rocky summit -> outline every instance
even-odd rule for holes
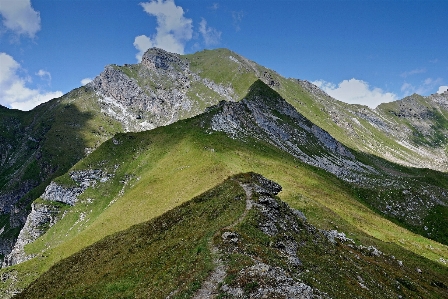
[[[148,50],[139,64],[109,65],[90,83],[26,112],[0,107],[0,252],[2,260],[0,297],[48,298],[71,297],[231,298],[236,297],[259,298],[448,298],[446,282],[448,257],[448,179],[447,175],[448,93],[420,97],[416,94],[395,102],[382,104],[375,109],[339,102],[308,81],[284,77],[227,49],[208,50],[181,56],[154,47]]]

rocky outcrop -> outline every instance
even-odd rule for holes
[[[216,107],[217,111],[209,110],[214,112],[210,126],[212,130],[225,132],[233,138],[245,139],[249,138],[260,139],[275,146],[283,151],[287,152],[306,163],[326,170],[347,181],[354,182],[367,182],[369,175],[377,173],[374,169],[356,160],[353,154],[344,146],[325,131],[308,120],[277,94],[263,83],[259,81],[254,84],[254,89],[262,87],[259,94],[250,94],[248,98],[236,103],[222,102]],[[267,87],[267,91],[262,89]]]
[[[216,93],[218,97],[231,101],[235,100],[235,95],[232,87],[218,84],[191,71],[187,60],[179,55],[156,48],[151,48],[143,55],[141,63],[136,65],[126,65],[122,67],[114,65],[107,66],[103,72],[86,86],[97,92],[102,111],[122,124],[125,131],[140,131],[152,129],[159,126],[163,126],[184,118],[194,116],[203,112],[203,108],[217,103],[218,99],[202,99],[197,93],[198,99],[191,99],[188,93],[193,84],[202,85]]]
[[[287,267],[281,267],[277,265],[271,265],[269,261],[258,256],[254,256],[244,250],[244,240],[240,240],[238,233],[231,231],[227,231],[222,234],[222,244],[221,249],[224,255],[234,253],[248,256],[253,261],[252,265],[244,267],[232,277],[232,283],[221,282],[219,290],[226,295],[231,297],[258,298],[299,298],[316,299],[331,298],[326,294],[298,279],[297,272],[301,272],[302,263],[298,256],[299,245],[291,235],[300,232],[304,219],[302,213],[289,207],[286,203],[280,201],[274,197],[283,189],[280,185],[258,174],[250,173],[250,183],[241,183],[247,194],[247,209],[254,209],[260,214],[258,228],[265,234],[278,241],[269,245],[277,250],[279,256],[286,260]],[[203,298],[197,296],[194,298]]]
[[[166,71],[176,71],[181,73],[189,70],[189,66],[188,62],[184,59],[180,58],[180,56],[166,51],[162,49],[156,48],[152,48],[143,54],[141,64],[145,66],[149,69],[158,72],[159,70]]]
[[[34,241],[43,234],[60,219],[59,206],[57,203],[60,203],[72,206],[78,201],[78,198],[87,188],[92,187],[101,182],[105,182],[112,176],[98,169],[89,169],[88,170],[72,171],[69,175],[76,185],[72,186],[63,186],[53,182],[48,185],[38,201],[33,203],[31,211],[26,219],[26,221],[20,232],[17,240],[14,244],[12,250],[5,250],[6,255],[3,263],[3,267],[17,264],[27,260],[33,257],[32,255],[27,255],[24,250],[25,245]]]
[[[58,206],[40,201],[40,202],[32,204],[32,208],[30,214],[29,214],[25,223],[12,250],[4,259],[2,267],[14,265],[25,261],[31,259],[34,255],[27,255],[24,250],[25,245],[31,243],[44,233],[50,227],[55,224],[60,216]]]
[[[140,65],[120,67],[113,65],[107,66],[104,71],[87,86],[93,89],[100,97],[101,108],[103,112],[122,123],[125,131],[139,131],[146,130],[171,123],[179,119],[181,114],[191,110],[193,104],[186,94],[190,86],[191,79],[188,64],[176,54],[170,53],[160,49],[151,49],[144,54]],[[132,69],[135,73],[135,77],[130,76],[129,72],[125,74],[124,69]]]
[[[46,187],[45,191],[40,197],[45,200],[61,202],[70,205],[74,205],[78,200],[78,196],[82,194],[88,187],[93,186],[98,182],[104,182],[108,180],[111,175],[106,174],[101,170],[96,169],[94,170],[90,170],[74,171],[69,174],[72,180],[77,183],[75,186],[61,186],[54,182],[52,182]]]
[[[81,187],[66,187],[59,185],[55,182],[51,182],[46,188],[44,193],[40,197],[46,200],[62,202],[70,205],[74,205],[78,199],[78,196],[86,189]]]

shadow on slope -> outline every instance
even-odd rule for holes
[[[281,190],[280,186],[254,173],[235,175],[208,191],[154,219],[108,237],[57,263],[15,298],[200,298],[204,296],[211,298],[219,294],[219,298],[248,297],[286,298],[301,296],[305,298],[394,298],[401,297],[448,298],[448,286],[442,281],[448,273],[446,268],[431,262],[421,260],[422,267],[416,270],[412,264],[404,264],[392,256],[383,253],[374,247],[358,244],[337,231],[318,230],[307,222],[303,214],[276,198],[275,194]],[[400,255],[410,254],[399,248]]]
[[[67,172],[72,166],[86,155],[86,149],[91,146],[90,136],[98,133],[99,128],[92,126],[95,116],[93,112],[87,111],[81,107],[92,94],[84,88],[78,88],[60,98],[49,101],[27,112],[5,109],[1,109],[0,138],[1,159],[0,176],[0,227],[2,231],[0,238],[1,255],[8,254],[12,247],[30,211],[30,203],[41,195],[51,180]]]
[[[132,225],[154,218],[212,187],[230,175],[247,171],[255,171],[271,177],[286,187],[282,198],[293,206],[303,208],[312,223],[322,228],[333,229],[340,227],[351,234],[356,241],[358,237],[376,246],[376,242],[371,236],[394,244],[382,243],[382,249],[394,247],[388,251],[397,256],[404,251],[399,246],[434,261],[448,257],[446,247],[416,235],[391,223],[354,200],[353,185],[322,169],[308,165],[269,142],[253,136],[232,139],[222,132],[211,130],[210,123],[220,105],[199,116],[146,132],[121,134],[102,144],[97,150],[74,166],[71,171],[101,170],[111,175],[109,180],[90,187],[80,196],[77,204],[68,211],[65,217],[40,238],[25,248],[26,252],[37,257],[27,262],[7,269],[2,273],[19,273],[15,281],[21,284],[15,289],[21,289],[58,261],[71,255],[106,236],[128,228]],[[56,180],[60,183],[74,184],[68,173]],[[419,267],[428,261],[421,261],[413,263]],[[413,259],[419,259],[411,254]]]

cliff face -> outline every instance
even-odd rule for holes
[[[11,266],[16,264],[21,263],[34,257],[33,255],[27,255],[24,250],[24,246],[34,241],[46,231],[50,227],[54,225],[60,216],[60,208],[56,205],[49,203],[42,202],[36,203],[36,202],[31,205],[31,212],[29,213],[25,223],[20,232],[14,246],[9,254],[5,256],[2,266],[3,267]]]
[[[353,154],[344,146],[325,131],[312,123],[297,111],[276,93],[261,81],[257,81],[253,86],[246,99],[236,103],[223,102],[217,107],[211,120],[211,130],[225,132],[233,138],[241,139],[252,138],[265,141],[294,156],[303,162],[323,169],[336,175],[340,178],[351,182],[368,183],[367,175],[377,173],[374,169],[356,160]]]
[[[136,132],[172,123],[180,119],[193,116],[202,112],[205,107],[215,104],[222,98],[228,100],[236,100],[232,88],[222,86],[191,71],[188,60],[177,54],[170,53],[160,49],[155,48],[149,50],[143,55],[141,63],[136,65],[126,65],[122,67],[113,65],[107,66],[104,71],[87,86],[93,89],[99,97],[102,112],[122,123],[124,130]],[[216,95],[216,99],[209,100],[201,97],[193,99],[189,93],[192,85],[199,85]]]
[[[14,265],[25,261],[33,257],[33,255],[27,255],[24,249],[25,245],[31,243],[43,234],[60,219],[65,216],[60,212],[67,206],[73,206],[78,201],[78,197],[89,187],[93,187],[98,183],[103,183],[109,180],[112,175],[106,173],[98,169],[92,169],[88,170],[71,172],[70,176],[74,183],[74,186],[63,186],[56,183],[52,182],[46,187],[45,191],[36,202],[32,203],[31,207],[31,211],[28,215],[24,224],[12,249],[8,250],[3,262],[3,267]]]

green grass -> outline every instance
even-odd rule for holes
[[[302,164],[289,155],[266,144],[249,139],[243,141],[233,140],[220,133],[207,133],[200,129],[204,116],[186,120],[148,132],[115,135],[116,145],[111,139],[99,146],[101,142],[122,130],[121,126],[100,113],[92,114],[91,107],[97,105],[94,94],[82,87],[64,97],[57,118],[50,117],[41,123],[39,128],[51,132],[45,141],[45,157],[59,163],[52,176],[64,174],[83,153],[85,147],[100,147],[95,152],[75,165],[72,170],[101,168],[114,176],[109,181],[88,189],[81,197],[78,204],[67,210],[66,215],[43,236],[25,248],[27,253],[38,255],[35,259],[0,272],[18,271],[20,278],[16,283],[19,288],[23,288],[57,262],[108,236],[159,216],[216,185],[229,176],[241,172],[254,171],[278,182],[285,188],[279,197],[294,207],[303,210],[311,223],[320,228],[338,228],[356,240],[388,247],[388,244],[402,256],[404,247],[411,252],[439,263],[441,258],[448,259],[448,249],[445,245],[429,240],[385,219],[360,201],[352,186],[321,170]],[[254,74],[228,59],[232,52],[225,50],[199,52],[187,57],[193,71],[201,71],[200,76],[209,77],[219,83],[231,82],[238,96],[245,96],[250,86],[256,79]],[[329,131],[335,137],[349,145],[353,143],[342,129],[331,121],[322,107],[294,81],[273,76],[281,82],[278,92],[307,117]],[[378,159],[377,165],[384,164],[388,171],[409,174],[423,182],[435,179],[440,186],[447,185],[440,173],[423,170],[409,170]],[[395,147],[396,143],[375,129],[372,136],[390,147]],[[73,182],[66,173],[55,180],[59,183],[72,186]],[[362,154],[355,153],[357,157],[363,157],[364,161],[371,163],[373,159]],[[196,86],[196,91],[211,97],[202,86]],[[43,185],[32,194],[36,199],[43,191]],[[110,289],[122,290],[122,286],[111,284]],[[436,221],[436,212],[429,221]],[[81,123],[86,125],[79,128],[75,126]],[[6,286],[10,281],[0,283]],[[131,67],[126,72],[135,71]]]
[[[245,193],[235,180],[227,180],[222,184],[199,196],[148,222],[134,226],[127,230],[108,237],[60,262],[43,275],[17,298],[164,298],[175,290],[174,298],[189,298],[213,268],[212,257],[207,244],[218,229],[236,221],[245,208]]]
[[[223,251],[221,258],[228,267],[224,283],[231,286],[240,286],[246,294],[273,282],[242,275],[242,271],[256,261],[283,268],[289,276],[329,294],[333,298],[355,297],[360,298],[395,298],[398,294],[409,297],[446,298],[446,286],[443,281],[448,272],[447,268],[425,259],[394,244],[376,240],[346,224],[342,221],[338,222],[356,233],[358,244],[377,246],[384,254],[376,258],[361,249],[341,243],[331,244],[326,237],[308,223],[298,219],[294,220],[299,230],[292,230],[290,220],[281,221],[288,228],[271,237],[261,232],[259,225],[267,220],[254,208],[240,221],[245,205],[244,199],[246,194],[237,181],[252,183],[250,173],[232,177],[210,190],[147,222],[132,226],[128,229],[109,236],[57,263],[28,287],[18,298],[165,298],[170,294],[175,298],[191,298],[214,267],[212,254],[209,249],[211,241]],[[284,240],[294,240],[300,244],[297,254],[303,264],[298,267],[291,267],[276,245]],[[239,235],[238,250],[222,240],[221,234],[238,220],[238,224],[232,228]],[[286,206],[280,203],[279,214],[291,220],[291,212]],[[369,290],[360,288],[358,277],[362,277]],[[258,196],[255,192],[252,199],[256,201]],[[415,271],[417,266],[423,273]],[[398,260],[404,262],[401,267]]]
[[[69,210],[64,218],[48,230],[46,234],[25,248],[27,253],[38,254],[37,258],[2,271],[19,271],[22,275],[16,286],[23,288],[57,262],[110,235],[154,218],[213,187],[229,176],[240,172],[255,171],[279,183],[284,187],[280,197],[293,207],[303,210],[311,223],[320,228],[338,228],[353,238],[374,243],[376,238],[437,262],[442,258],[448,259],[448,247],[415,234],[385,219],[358,201],[350,186],[329,174],[298,162],[290,156],[270,146],[249,140],[245,142],[231,139],[220,133],[209,134],[200,129],[201,118],[197,117],[148,132],[121,134],[114,137],[118,142],[117,146],[110,140],[101,145],[98,150],[76,165],[73,169],[100,168],[115,174],[109,181],[89,189],[82,195],[79,203]],[[79,222],[80,214],[84,212],[84,220]]]

